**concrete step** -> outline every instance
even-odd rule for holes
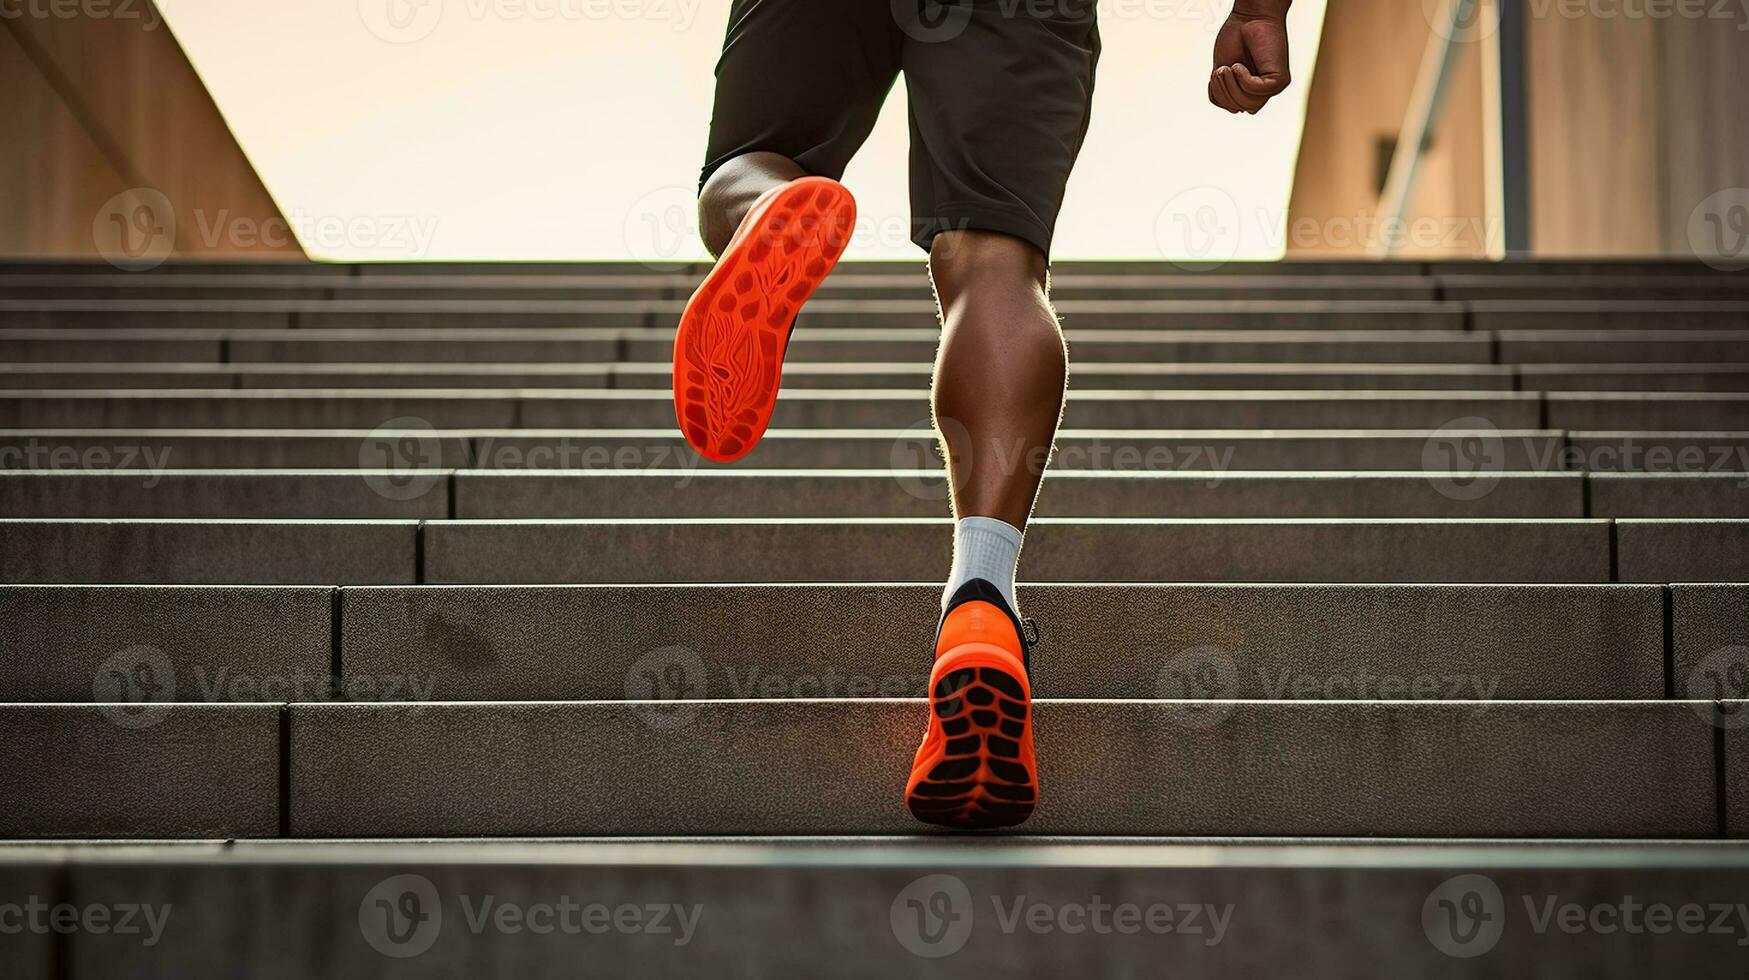
[[[1605,517],[1716,518],[1749,517],[1749,473],[1667,473],[1596,473],[1588,476],[1589,516]]]
[[[511,435],[519,430],[446,430],[382,428],[373,430],[239,429],[62,429],[0,430],[0,470],[37,469],[68,470],[199,468],[354,468],[405,463],[443,468],[458,468],[471,465],[473,440]],[[656,464],[692,465],[698,457],[661,456],[655,458]],[[573,449],[578,464],[595,456]],[[673,451],[683,444],[678,434],[672,435]],[[552,434],[555,443],[577,434]],[[555,463],[565,458],[555,454]]]
[[[672,359],[672,327],[635,330],[576,328],[499,329],[487,332],[465,329],[334,330],[309,328],[272,330],[168,329],[0,330],[0,352],[10,361],[41,363],[137,361],[228,363],[561,363],[622,361],[660,363]],[[1071,329],[1066,333],[1077,363],[1291,363],[1488,364],[1492,359],[1491,337],[1460,331],[1393,331],[1097,330]],[[939,329],[822,330],[797,334],[787,356],[797,362],[932,363],[939,341]]]
[[[1749,330],[1749,303],[1614,299],[1601,302],[1514,299],[1505,301],[1475,301],[1466,303],[1474,329],[1494,331],[1535,331],[1570,330],[1593,331],[1644,331]],[[1740,281],[1749,287],[1749,276]]]
[[[1546,395],[1546,415],[1543,425],[1580,430],[1616,430],[1631,429],[1654,430],[1697,429],[1732,430],[1749,428],[1749,392],[1555,392]]]
[[[1640,259],[1592,258],[1516,258],[1509,261],[1477,260],[1470,259],[1433,261],[1426,264],[1419,273],[1440,278],[1455,276],[1541,277],[1552,279],[1567,277],[1646,277],[1695,276],[1714,279],[1743,278],[1742,273],[1726,273],[1700,260],[1675,258]]]
[[[1392,390],[1749,391],[1749,364],[1553,364],[1549,365],[1292,363],[1149,363],[1095,362],[1073,366],[1072,383],[1098,389],[1225,390]],[[456,363],[109,363],[76,361],[64,363],[26,362],[0,365],[0,389],[160,388],[460,388],[668,388],[672,382],[669,362],[460,364]],[[789,361],[783,368],[785,388],[927,388],[934,370],[930,361],[881,363]]]
[[[1271,473],[1218,474],[1186,472],[1106,473],[1087,471],[1046,474],[1035,514],[1047,517],[1584,517],[1584,478],[1577,474],[1513,474],[1500,476],[1484,495],[1450,491],[1455,479],[1447,474]],[[668,517],[930,517],[943,513],[948,484],[941,470],[842,471],[717,469],[621,472],[462,471],[455,476],[455,517],[474,519],[569,517],[655,518]],[[1699,510],[1694,516],[1749,516],[1749,497],[1743,476],[1728,476],[1697,488],[1683,487],[1683,501]],[[58,491],[67,482],[45,473],[23,498],[0,491],[20,516],[64,516],[36,511],[59,508],[55,500],[75,497],[101,508],[114,498],[141,496],[125,484],[97,499]],[[1629,484],[1613,488],[1615,506],[1628,510],[1650,492],[1670,486],[1667,480],[1655,488]],[[1654,516],[1679,516],[1682,504],[1673,502]]]
[[[338,623],[337,589],[325,586],[140,586],[108,585],[0,586],[0,618],[13,625],[0,639],[0,702],[140,702],[140,713],[161,702],[231,702],[265,700],[317,700],[337,696],[328,683],[339,662],[335,652]]]
[[[1495,332],[1498,363],[1512,364],[1571,363],[1645,363],[1702,364],[1749,362],[1749,332],[1738,330],[1531,330],[1503,330]]]
[[[1042,794],[1028,834],[1710,837],[1720,834],[1709,702],[1281,702],[1065,701],[1034,701]],[[927,705],[919,698],[770,701],[310,704],[291,706],[291,833],[298,836],[650,835],[650,827],[683,834],[912,833],[917,827],[900,804],[899,791]],[[795,773],[866,773],[851,780],[796,779]],[[100,724],[87,709],[72,708],[66,724]]]
[[[671,426],[646,429],[321,430],[295,429],[0,429],[0,469],[86,470],[192,468],[352,468],[396,464],[451,469],[473,466],[496,469],[696,469],[706,464]],[[1566,434],[1550,430],[1445,430],[1237,430],[1065,429],[1058,433],[1052,470],[1174,471],[1287,470],[1411,470],[1448,466],[1437,450],[1444,445],[1484,445],[1503,470],[1548,472],[1589,466],[1608,471],[1682,467],[1690,471],[1749,470],[1749,433],[1630,433]],[[940,468],[933,429],[921,426],[908,429],[772,429],[740,468]]]
[[[571,427],[652,428],[673,424],[673,395],[665,390],[630,390],[340,389],[0,390],[0,424],[9,427],[249,427],[366,428],[409,417],[443,428]],[[1479,419],[1500,428],[1534,428],[1540,424],[1541,398],[1537,393],[1506,392],[1172,391],[1077,390],[1070,393],[1063,424],[1080,428],[1436,428],[1461,419]],[[929,423],[928,395],[923,391],[807,389],[788,392],[779,400],[772,424],[782,427],[899,428]],[[1674,410],[1655,401],[1677,395],[1656,395],[1644,404],[1644,414],[1661,420],[1651,428],[1734,427],[1714,422],[1713,403],[1683,399]],[[1637,417],[1633,402],[1610,402],[1624,407],[1597,414],[1605,418]],[[1583,417],[1586,398],[1610,396],[1572,395],[1573,417]],[[1606,427],[1634,427],[1632,423],[1614,422]]]
[[[382,299],[414,300],[455,299],[686,301],[701,280],[693,275],[596,273],[568,275],[471,275],[439,276],[408,274],[313,276],[294,279],[272,275],[0,275],[0,297],[11,299],[114,300],[141,299],[203,300],[262,299],[299,300]],[[1434,300],[1439,286],[1431,279],[1398,275],[1361,275],[1325,277],[1252,275],[1239,280],[1229,276],[1065,273],[1051,284],[1055,299],[1266,300]],[[929,300],[932,290],[921,267],[911,276],[863,272],[843,266],[823,283],[816,296],[835,299],[869,298]],[[1659,294],[1658,279],[1650,279],[1642,292]]]
[[[1615,520],[1617,582],[1726,582],[1749,581],[1749,523],[1725,519],[1710,520],[1644,518]]]
[[[485,334],[472,330],[316,330],[128,329],[107,330],[0,330],[0,352],[7,360],[37,363],[139,361],[153,362],[328,363],[565,363],[614,361],[621,356],[621,331],[582,328],[501,330]]]
[[[123,709],[117,705],[0,705],[0,752],[17,763],[0,774],[10,806],[0,813],[0,834],[9,837],[352,837],[910,834],[918,827],[901,806],[900,789],[927,706],[922,699],[738,700],[734,701],[302,703],[289,706],[160,704]],[[1278,701],[1044,700],[1033,702],[1042,799],[1026,833],[1123,835],[1707,838],[1721,835],[1710,701]],[[280,753],[288,755],[289,811],[280,827]],[[794,778],[806,772],[864,773],[865,778],[828,780]],[[80,745],[82,766],[63,766],[66,745]]]
[[[407,469],[320,470],[316,469],[214,470],[112,470],[102,471],[0,471],[0,515],[11,518],[104,517],[141,518],[396,519],[405,520],[438,519],[455,516],[451,500],[452,471]]]
[[[0,515],[12,517],[444,519],[568,518],[819,517],[872,518],[939,516],[946,511],[947,484],[944,470],[762,470],[738,468],[568,471],[414,470],[198,470],[0,471]],[[1443,517],[1585,517],[1585,476],[1575,473],[1495,474],[1484,487],[1472,476],[1446,473],[1272,472],[1239,473],[1066,471],[1047,474],[1035,514],[1050,517]],[[1749,477],[1672,474],[1667,478],[1614,475],[1604,498],[1612,516],[1749,516]]]
[[[1377,698],[1658,699],[1664,695],[1661,589],[1624,586],[1025,586],[1020,601],[1048,634],[1033,663],[1035,689],[1058,697],[1308,699]],[[433,587],[347,589],[343,597],[342,670],[364,679],[421,678],[445,700],[619,699],[641,695],[659,698],[776,698],[923,695],[941,588],[929,584],[786,586]],[[1696,647],[1749,636],[1740,623],[1718,628],[1713,616],[1697,611],[1695,623],[1677,622]],[[846,634],[882,637],[847,661],[843,641]],[[68,667],[72,692],[89,689],[89,673]],[[385,701],[413,698],[410,682]],[[587,656],[579,656],[579,637],[589,636]]]
[[[410,584],[419,581],[420,526],[415,522],[200,520],[14,520],[0,520],[0,580],[7,583],[198,584],[279,585]]]
[[[1040,582],[1305,582],[1598,583],[1611,581],[1609,522],[1585,520],[1091,520],[1040,518],[1029,526],[1023,577]],[[476,521],[431,522],[424,525],[424,582],[437,584],[932,581],[951,563],[948,520],[680,520]],[[1739,557],[1713,563],[1698,551],[1673,563],[1687,569],[1682,581],[1741,581],[1749,562]],[[1749,524],[1698,522],[1719,538],[1716,551],[1735,545]],[[1624,556],[1623,581],[1653,581],[1636,572]],[[1739,569],[1735,575],[1706,574],[1721,567]],[[1673,533],[1693,533],[1687,524],[1675,523]]]
[[[1001,976],[1033,971],[1052,976],[1238,975],[1353,976],[1358,956],[1380,976],[1464,976],[1534,972],[1552,963],[1586,976],[1647,975],[1663,971],[1699,978],[1736,977],[1742,926],[1706,930],[1719,909],[1731,916],[1749,880],[1742,848],[1718,842],[1549,842],[1083,840],[1049,837],[995,841],[844,839],[613,841],[262,841],[132,844],[114,842],[0,846],[0,873],[17,894],[52,895],[67,905],[162,913],[161,926],[8,936],[22,977],[255,976],[269,962],[275,976],[424,976],[461,962],[475,975],[561,977],[582,961],[611,976]],[[1470,907],[1485,925],[1472,931],[1444,911]],[[1305,918],[1307,895],[1317,896],[1316,924],[1286,927]],[[1609,923],[1608,930],[1559,927],[1561,921]],[[263,902],[261,895],[297,896],[298,902]]]
[[[934,581],[950,563],[950,521],[915,519],[452,521],[409,522],[216,520],[0,519],[0,577],[11,583],[263,584],[439,584]],[[1091,520],[1040,518],[1030,524],[1023,577],[1040,582],[1339,582],[1555,583],[1749,581],[1749,521],[1617,521],[1616,541],[1608,520]]]
[[[672,373],[670,362],[549,364],[250,364],[26,363],[0,365],[0,389],[183,388],[556,388],[670,389]],[[1075,384],[1104,389],[1467,390],[1513,390],[1516,386],[1513,367],[1491,365],[1235,364],[1148,364],[1094,363],[1074,368]],[[783,365],[784,388],[851,388],[928,389],[934,369],[928,361],[891,363],[791,362]],[[1660,388],[1691,388],[1700,386],[1676,376]],[[1749,366],[1735,376],[1739,387],[1749,390]],[[1715,385],[1730,386],[1733,376],[1717,373]],[[1632,383],[1602,387],[1635,388]]]
[[[1729,301],[1749,301],[1749,277],[1724,274],[1715,276],[1625,275],[1595,276],[1550,276],[1496,275],[1441,276],[1435,280],[1439,298],[1455,301],[1596,301],[1600,300]]]
[[[0,771],[0,793],[9,803],[0,810],[0,838],[214,838],[275,836],[281,829],[282,708],[271,704],[140,704],[0,704],[0,756],[8,761]]]
[[[1692,365],[1652,364],[1539,364],[1517,366],[1514,370],[1519,379],[1519,387],[1525,390],[1560,391],[1749,391],[1749,364],[1696,364]]]
[[[584,300],[452,299],[427,297],[418,299],[353,298],[317,301],[266,299],[195,300],[183,299],[0,299],[0,328],[98,328],[200,327],[234,329],[280,329],[294,327],[341,329],[446,328],[479,329],[557,327],[672,328],[684,308],[684,300]],[[1058,314],[1069,324],[1113,328],[1361,330],[1464,330],[1466,314],[1461,307],[1428,301],[1323,300],[1319,301],[1240,300],[1225,301],[1127,300],[1102,299],[1057,301]],[[799,325],[804,328],[937,328],[939,315],[933,299],[923,296],[912,299],[814,299],[801,314]]]
[[[924,695],[940,594],[938,584],[479,587],[0,586],[0,610],[16,627],[0,639],[0,701],[351,701],[681,698],[915,697]],[[1664,588],[1648,586],[1251,585],[1141,586],[1027,584],[1020,599],[1048,634],[1032,665],[1036,690],[1075,698],[1410,699],[1659,699],[1665,696]],[[1711,586],[1672,589],[1679,694],[1706,654],[1749,636],[1741,608],[1749,587]],[[848,634],[881,637],[847,660],[842,638]]]
[[[1577,431],[1566,433],[1565,468],[1584,468],[1593,472],[1721,472],[1738,473],[1749,472],[1749,433],[1726,431],[1653,432],[1641,431]],[[1509,447],[1513,438],[1503,440]]]
[[[166,329],[162,330],[73,331],[51,330],[0,330],[0,362],[53,362],[110,361],[166,363],[216,363],[225,360],[226,332],[221,330]]]

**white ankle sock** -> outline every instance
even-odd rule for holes
[[[1001,520],[982,517],[967,517],[956,521],[952,569],[942,600],[944,608],[957,590],[969,580],[976,578],[984,579],[996,586],[1013,610],[1018,611],[1015,595],[1016,566],[1024,532]]]

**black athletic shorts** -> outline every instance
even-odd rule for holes
[[[926,250],[940,231],[972,229],[1002,232],[1030,241],[1047,256],[1066,182],[1087,129],[1099,45],[1094,0],[733,0],[723,52],[718,63],[716,93],[702,184],[726,161],[750,152],[769,151],[791,158],[810,173],[838,179],[873,127],[885,97],[902,71],[909,95],[911,239]]]

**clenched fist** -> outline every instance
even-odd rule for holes
[[[1233,10],[1217,35],[1214,47],[1214,68],[1209,83],[1209,98],[1213,104],[1234,113],[1257,113],[1272,98],[1286,89],[1290,82],[1288,43],[1285,20],[1291,0],[1236,0]]]

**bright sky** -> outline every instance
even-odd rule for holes
[[[693,231],[692,198],[709,118],[714,64],[726,22],[726,0],[162,0],[167,18],[255,166],[313,257],[333,259],[629,259],[682,261],[706,256]],[[1259,117],[1230,117],[1205,102],[1212,38],[1231,0],[1099,0],[1103,52],[1092,125],[1059,223],[1056,257],[1272,258],[1281,255],[1286,209],[1325,1],[1299,0],[1291,16],[1295,86]],[[919,258],[909,241],[903,85],[891,98],[875,133],[845,176],[861,212],[852,258]]]

